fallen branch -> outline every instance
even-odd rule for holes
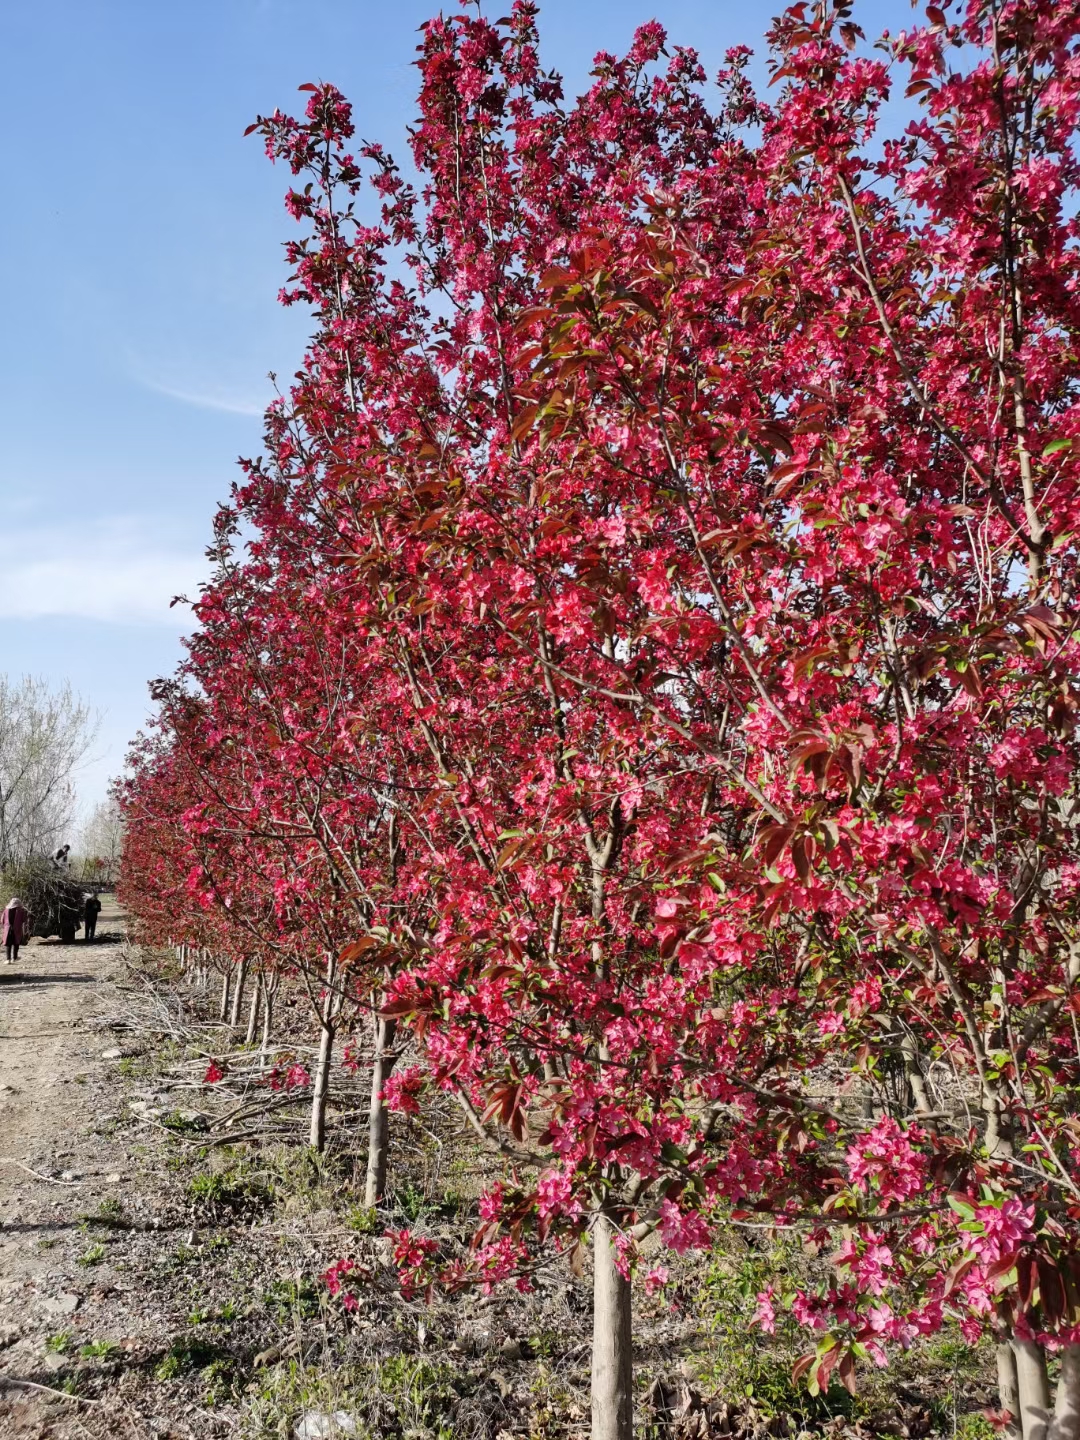
[[[13,1157],[0,1157],[0,1162],[16,1166],[32,1176],[50,1183],[67,1187],[81,1188],[82,1181],[67,1181],[49,1176],[35,1170]]]
[[[100,1399],[95,1399],[74,1394],[35,1382],[5,1375],[0,1377],[0,1383],[6,1386],[26,1388],[42,1392],[59,1398],[77,1403],[96,1406],[105,1403]]]

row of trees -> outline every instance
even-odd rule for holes
[[[820,1284],[778,1278],[758,1299],[764,1328],[787,1306],[814,1339],[798,1369],[820,1388],[948,1323],[994,1335],[1009,1434],[1031,1440],[1080,1434],[1080,1289],[1078,1143],[1077,579],[1080,463],[1075,134],[1080,107],[1080,6],[1073,0],[964,0],[870,51],[845,4],[794,5],[771,30],[772,104],[753,94],[743,51],[731,51],[711,109],[697,57],[645,25],[625,58],[598,55],[589,92],[572,105],[538,59],[535,5],[518,0],[506,21],[445,17],[423,27],[414,184],[377,143],[355,144],[349,105],[331,85],[312,86],[304,118],[276,114],[254,126],[292,173],[289,302],[310,306],[316,330],[295,381],[267,413],[266,448],[216,517],[215,576],[196,606],[199,626],[124,786],[124,897],[146,939],[208,947],[250,970],[301,977],[318,1021],[313,1143],[337,1035],[363,1012],[375,1031],[368,1201],[385,1186],[386,1104],[417,1109],[432,1087],[454,1096],[479,1143],[507,1159],[465,1262],[404,1231],[396,1248],[407,1285],[528,1282],[542,1250],[594,1251],[593,1440],[631,1440],[631,1276],[650,1233],[678,1252],[707,1247],[720,1218],[800,1229],[823,1258]],[[897,84],[922,108],[902,137],[879,133],[880,110]],[[425,1064],[392,1072],[399,1026],[408,1026]],[[1056,1410],[1046,1361],[1060,1354]]]

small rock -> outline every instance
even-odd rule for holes
[[[81,1173],[69,1170],[64,1170],[59,1177],[62,1181],[70,1183],[80,1179],[80,1174]]]
[[[80,1297],[72,1292],[61,1291],[57,1296],[46,1298],[42,1303],[42,1308],[46,1314],[56,1316],[73,1315],[81,1303]]]
[[[311,1411],[303,1414],[296,1423],[293,1433],[294,1440],[334,1440],[334,1437],[356,1435],[356,1421],[345,1412],[339,1411],[330,1413]]]
[[[123,1052],[119,1047],[114,1047],[102,1052],[101,1057],[104,1060],[117,1060],[122,1058]]]
[[[105,1183],[110,1184],[116,1184],[121,1182],[122,1178],[121,1174],[118,1171],[105,1176]]]
[[[502,1357],[507,1360],[514,1361],[522,1360],[524,1353],[524,1347],[521,1340],[513,1337],[507,1337],[502,1343],[500,1348]]]
[[[64,1368],[68,1362],[64,1356],[56,1353],[48,1352],[42,1357],[40,1362],[46,1370],[55,1374]]]

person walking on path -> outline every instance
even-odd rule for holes
[[[7,964],[18,960],[19,949],[26,935],[29,919],[28,913],[17,897],[13,897],[0,915],[0,942],[6,949]]]
[[[89,943],[94,940],[98,916],[102,907],[99,899],[93,893],[89,893],[85,896],[84,913],[83,917],[85,925],[85,942]]]

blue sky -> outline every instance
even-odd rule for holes
[[[414,114],[416,28],[438,8],[434,0],[83,0],[11,1],[0,8],[0,104],[4,112],[4,222],[0,232],[5,317],[0,338],[0,536],[0,669],[68,681],[102,713],[99,745],[81,780],[84,804],[99,800],[148,710],[147,681],[175,666],[187,615],[170,598],[198,587],[215,502],[227,494],[238,455],[259,453],[260,413],[270,394],[268,371],[290,376],[303,349],[305,320],[275,303],[284,275],[279,244],[292,230],[281,204],[287,176],[267,163],[257,137],[241,138],[256,113],[298,107],[297,85],[321,79],[336,82],[355,103],[359,131],[405,158],[404,130]],[[696,45],[711,73],[731,43],[759,44],[776,4],[730,0],[549,0],[540,13],[546,63],[562,71],[572,92],[583,88],[594,52],[625,49],[637,23],[659,17],[675,42]],[[906,0],[871,0],[855,13],[869,31],[911,23]],[[491,0],[499,16],[510,0]]]

